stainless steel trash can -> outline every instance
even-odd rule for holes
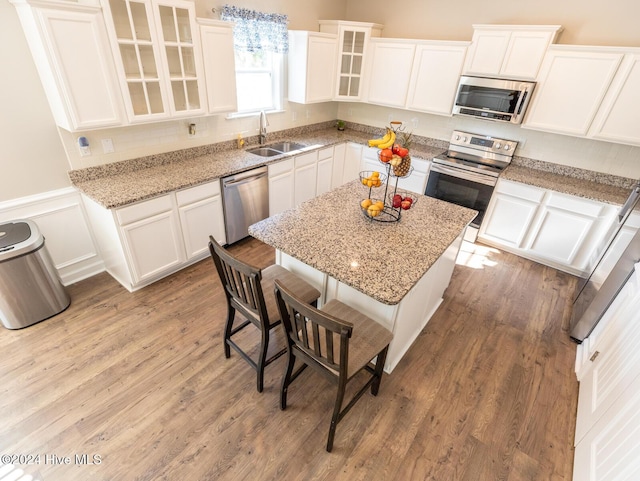
[[[45,241],[36,224],[30,220],[17,220],[0,225],[0,320],[6,329],[20,329],[49,318],[65,310],[70,304],[70,298],[61,281],[45,246]]]

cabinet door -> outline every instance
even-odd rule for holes
[[[160,48],[164,77],[168,92],[170,114],[174,117],[202,114],[206,113],[206,100],[202,69],[199,30],[195,21],[195,4],[187,0],[155,0],[154,5],[155,20],[159,38]]]
[[[333,189],[343,184],[344,169],[346,150],[346,143],[342,143],[334,146],[333,157],[333,164],[332,173],[331,188]]]
[[[184,260],[184,256],[177,219],[174,211],[167,211],[121,227],[121,231],[124,239],[125,247],[133,272],[134,281],[139,282],[147,280],[180,265]]]
[[[499,193],[495,193],[485,215],[479,234],[482,237],[488,237],[502,244],[518,248],[522,247],[527,232],[539,207],[539,203],[505,194]]]
[[[338,81],[336,87],[336,99],[341,100],[359,100],[361,95],[361,87],[364,68],[365,53],[370,35],[370,29],[354,27],[346,27],[341,29],[339,39],[340,45],[339,49],[338,76]]]
[[[388,106],[405,107],[415,50],[415,43],[386,41],[379,39],[371,39],[371,67],[368,71],[369,77],[368,86],[368,102],[370,103]]]
[[[510,30],[490,30],[484,31],[474,30],[472,42],[465,67],[465,73],[473,75],[495,75],[500,72],[509,41],[510,37]]]
[[[531,237],[529,245],[529,251],[536,255],[569,267],[584,269],[589,257],[589,250],[593,249],[598,242],[597,236],[600,217],[606,218],[608,209],[601,203],[550,191],[546,196],[540,215],[531,231]]]
[[[317,171],[317,152],[310,152],[295,157],[294,190],[294,205],[297,206],[307,200],[314,198],[316,195]]]
[[[208,111],[209,113],[232,112],[237,111],[237,101],[235,67],[235,57],[233,43],[233,33],[232,26],[227,22],[199,19],[204,67],[204,74]]]
[[[211,235],[222,245],[226,244],[226,239],[221,195],[216,195],[188,204],[179,207],[179,212],[187,259],[192,259],[200,257],[206,257],[208,250],[208,246],[209,236]]]
[[[590,134],[594,138],[635,145],[640,145],[640,88],[640,54],[627,54],[624,59],[599,110]]]
[[[556,48],[549,50],[542,65],[538,83],[522,127],[580,136],[586,135],[596,113],[622,59],[623,54],[580,50],[562,49]]]
[[[153,11],[151,0],[111,0],[104,2],[106,24],[112,39],[112,47],[121,83],[121,88],[129,120],[133,122],[167,118],[169,114],[169,105],[162,78],[161,52],[156,38]]]
[[[332,189],[333,167],[333,147],[323,149],[318,152],[317,172],[316,193],[316,197],[331,190]]]
[[[292,208],[294,207],[294,172],[293,159],[285,160],[268,166],[269,186],[269,215],[271,216]]]
[[[288,73],[289,71],[288,92],[289,101],[303,104],[333,101],[334,91],[336,79],[336,63],[338,46],[337,35],[302,31],[290,31],[289,36]]]
[[[552,40],[555,36],[555,31],[522,31],[516,30],[511,32],[509,42],[500,71],[501,75],[509,78],[536,79],[538,72],[547,49]]]
[[[103,17],[99,8],[75,4],[63,5],[40,8],[23,4],[16,7],[34,57],[39,60],[35,62],[57,125],[70,131],[121,125],[123,121],[121,109],[121,97],[111,55]]]
[[[451,116],[459,79],[467,50],[466,46],[430,45],[417,45],[415,54],[406,107],[411,110]]]
[[[346,144],[345,158],[344,162],[342,184],[358,179],[361,168],[362,150],[362,145],[350,142]]]

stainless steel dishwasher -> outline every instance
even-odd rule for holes
[[[268,174],[267,167],[266,166],[229,176],[221,179],[222,184],[224,217],[226,230],[226,244],[231,244],[248,236],[248,227],[253,224],[269,216]]]

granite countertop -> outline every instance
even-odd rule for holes
[[[245,151],[258,145],[250,145],[243,149],[235,149],[235,142],[225,142],[201,148],[202,154],[194,155],[179,151],[96,167],[71,171],[69,175],[74,186],[105,208],[117,208],[166,193],[194,186],[253,168],[276,162],[301,153],[349,141],[367,145],[367,141],[379,134],[380,129],[372,129],[367,132],[350,129],[341,132],[332,127],[328,127],[313,131],[302,129],[298,131],[274,132],[265,145],[284,140],[293,141],[307,146],[304,150],[270,157],[261,157]],[[444,150],[441,142],[435,142],[435,146],[416,143],[412,149],[412,157],[430,159]]]
[[[550,190],[615,205],[623,205],[636,181],[633,179],[615,176],[538,161],[514,159],[511,165],[501,174],[500,178]]]
[[[415,196],[419,199],[409,210],[403,211],[399,222],[384,223],[373,221],[364,216],[360,207],[360,201],[368,196],[368,189],[356,180],[306,202],[297,207],[256,223],[249,228],[250,235],[281,251],[385,304],[394,305],[400,302],[408,292],[441,256],[476,215],[476,211],[424,196]],[[384,189],[380,188],[379,198],[384,194]]]

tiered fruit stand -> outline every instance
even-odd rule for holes
[[[368,188],[368,197],[360,202],[363,214],[369,219],[377,222],[399,222],[403,210],[408,210],[418,200],[415,195],[398,189],[398,180],[410,176],[414,168],[410,164],[410,156],[407,147],[395,143],[398,134],[404,130],[401,122],[391,122],[385,137],[392,132],[387,141],[380,143],[381,139],[373,139],[369,144],[381,147],[378,155],[378,159],[386,172],[368,171],[360,172],[360,182]],[[374,189],[381,191],[384,187],[384,192],[381,197],[374,195]],[[403,170],[397,169],[401,161]]]

